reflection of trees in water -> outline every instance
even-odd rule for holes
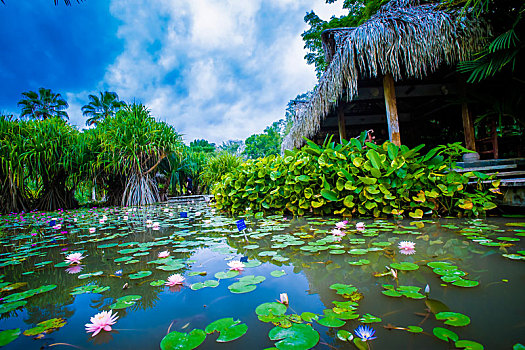
[[[15,239],[13,245],[9,238],[27,232],[32,228],[28,225],[25,229],[16,228],[9,231],[9,237],[2,240],[4,244],[0,249],[8,254],[17,249],[16,258],[21,261],[19,265],[8,265],[2,269],[6,280],[13,283],[27,281],[29,285],[12,292],[18,292],[39,287],[46,284],[55,284],[59,286],[54,290],[28,298],[27,309],[29,317],[26,322],[37,323],[50,318],[59,317],[70,318],[76,311],[70,307],[76,298],[69,294],[74,288],[90,284],[111,287],[108,291],[92,296],[90,306],[98,311],[106,310],[120,297],[127,295],[141,295],[142,298],[126,309],[117,310],[121,317],[138,310],[144,310],[155,307],[160,299],[159,294],[165,287],[153,287],[148,284],[158,279],[165,279],[172,274],[185,272],[188,267],[175,271],[167,271],[157,270],[155,264],[147,264],[148,261],[156,260],[158,252],[167,249],[171,251],[171,258],[185,260],[189,258],[195,250],[206,245],[205,239],[189,247],[192,251],[173,253],[173,247],[177,248],[177,243],[150,247],[148,255],[132,257],[141,261],[135,264],[115,263],[114,259],[125,256],[116,251],[138,246],[115,247],[100,249],[97,246],[113,242],[136,242],[140,243],[153,242],[162,237],[166,238],[181,232],[187,233],[191,230],[200,230],[201,218],[192,222],[175,219],[162,211],[165,207],[152,206],[136,211],[117,211],[110,214],[103,211],[99,212],[99,217],[105,214],[110,217],[106,225],[116,225],[115,229],[104,230],[98,229],[95,234],[87,234],[87,228],[92,226],[86,221],[99,222],[95,215],[86,220],[77,224],[70,222],[73,227],[63,228],[68,234],[57,238],[57,243],[63,245],[46,248],[31,247],[32,243],[38,240],[43,244],[41,239],[48,239],[57,232],[45,227],[45,238],[38,236],[28,236],[22,239]],[[54,268],[54,264],[64,261],[65,253],[61,250],[66,247],[71,252],[85,249],[87,257],[83,260],[84,270],[78,274],[68,274],[64,268]],[[152,275],[142,279],[132,280],[127,277],[129,274],[146,270],[154,271]],[[129,233],[124,237],[118,237],[108,240],[99,240],[95,242],[86,242],[97,237],[101,238],[124,232]],[[104,275],[85,279],[78,279],[78,275],[99,271],[104,271]],[[161,222],[160,230],[154,230],[146,227],[146,219]],[[36,270],[34,264],[43,261],[52,261],[52,263]],[[1,315],[1,319],[19,316],[16,310],[10,313]],[[205,212],[210,209],[204,205],[195,205],[193,212],[197,210]],[[130,219],[118,221],[113,219],[119,216],[128,215]],[[114,276],[115,271],[124,269],[124,277]],[[181,242],[198,238],[194,235],[189,237],[185,236]],[[168,218],[173,224],[163,225],[162,222]],[[80,228],[80,232],[70,233],[75,227]],[[30,275],[21,275],[27,271],[35,271]],[[121,289],[126,282],[129,286],[126,290]],[[23,254],[33,251],[34,256]],[[127,230],[117,230],[124,226]],[[85,242],[80,244],[75,242]]]
[[[67,305],[61,304],[48,305],[44,308],[32,305],[26,308],[27,313],[28,317],[23,321],[29,325],[34,325],[45,320],[53,318],[62,318],[66,319],[70,318],[74,315],[75,311],[73,307],[71,306],[72,303]]]

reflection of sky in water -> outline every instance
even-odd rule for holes
[[[129,221],[115,221],[123,212],[106,213],[110,229],[98,229],[92,236],[86,232],[99,219],[87,216],[77,222],[80,231],[58,236],[57,241],[67,245],[41,250],[43,256],[31,257],[19,265],[3,267],[4,281],[29,283],[29,289],[45,284],[58,284],[58,289],[28,299],[27,309],[20,309],[10,317],[4,314],[0,323],[0,329],[21,328],[22,332],[39,322],[55,317],[65,317],[68,323],[61,329],[37,341],[23,335],[5,348],[37,349],[44,344],[67,343],[87,349],[156,349],[171,323],[171,331],[187,332],[195,328],[203,329],[211,322],[223,317],[232,317],[248,324],[248,332],[238,340],[225,344],[216,343],[217,334],[209,335],[200,348],[228,349],[264,348],[274,346],[267,333],[274,326],[258,320],[254,310],[259,304],[277,300],[280,293],[287,293],[290,300],[288,314],[308,311],[321,314],[324,309],[333,307],[332,301],[344,299],[328,287],[334,283],[353,284],[364,296],[356,311],[361,315],[367,313],[383,318],[383,322],[372,324],[379,338],[372,341],[375,349],[443,349],[448,345],[431,335],[420,334],[414,335],[402,330],[386,330],[381,326],[389,324],[400,327],[421,325],[425,332],[432,334],[432,328],[444,325],[432,317],[424,318],[425,300],[387,297],[381,294],[383,284],[423,286],[430,284],[430,297],[444,302],[451,310],[471,316],[471,326],[452,328],[463,339],[475,340],[485,345],[485,349],[508,348],[518,342],[525,343],[525,309],[520,299],[525,282],[522,262],[503,258],[498,247],[485,247],[466,239],[454,231],[428,223],[422,229],[395,227],[386,222],[367,225],[364,244],[349,244],[348,239],[325,245],[344,245],[345,254],[330,254],[328,250],[337,251],[337,246],[314,254],[299,249],[327,235],[335,222],[332,218],[329,225],[316,225],[313,219],[285,221],[267,219],[256,223],[254,219],[246,219],[249,228],[247,242],[242,235],[232,238],[236,233],[235,218],[212,217],[209,209],[198,203],[189,211],[191,220],[196,210],[204,212],[187,226],[188,219],[179,219],[176,208],[172,217],[161,209],[151,209],[147,212],[132,212]],[[120,317],[112,333],[102,333],[94,338],[84,332],[84,326],[94,314],[109,307],[119,296],[141,294],[142,299],[127,309],[117,311]],[[469,274],[465,278],[481,282],[477,288],[462,288],[446,285],[425,264],[429,261],[447,260]],[[171,241],[148,248],[149,255],[135,256],[140,262],[136,264],[115,263],[114,259],[125,256],[116,251],[130,247],[96,248],[101,245],[111,243],[162,241],[181,231],[186,241]],[[227,271],[227,263],[245,256],[264,262],[260,266],[247,268],[237,277],[221,280],[217,288],[189,289],[190,284],[213,279],[216,272]],[[171,257],[196,261],[182,271],[162,271],[147,262],[157,259],[157,253],[167,249],[172,252]],[[52,267],[64,259],[63,247],[71,251],[86,249],[87,258],[82,261],[84,268],[79,274],[68,274],[65,269]],[[254,291],[243,294],[232,294],[227,287],[247,274],[267,277]],[[421,266],[417,271],[399,271],[398,282],[390,276],[374,277],[374,273],[382,272],[393,262],[414,262]],[[314,323],[313,327],[320,333],[321,341],[317,348],[353,346],[334,339],[336,330]],[[153,287],[148,283],[182,272],[186,279],[183,288]],[[112,287],[109,291],[99,294],[69,295],[70,290],[90,282]],[[396,245],[403,240],[416,241],[416,254],[408,256],[400,255]],[[362,255],[350,255],[347,251],[354,248],[368,248],[380,245],[390,241],[390,247]],[[22,276],[22,272],[31,270],[34,263],[52,259],[52,263],[32,275]],[[304,243],[286,247],[288,240],[276,235],[263,235],[277,228],[278,233]],[[152,276],[132,281],[127,277],[130,273],[152,270]],[[144,227],[147,219],[161,222],[161,230],[157,231]],[[85,242],[96,237],[104,237],[116,233],[124,233],[122,237],[94,242]],[[78,275],[103,270],[105,276],[78,279]],[[339,328],[352,331],[360,324],[356,319]],[[504,219],[491,219],[489,223],[508,230]],[[515,232],[496,232],[489,226],[492,240],[501,235],[510,236]],[[347,264],[360,259],[371,260],[369,265],[355,266]],[[442,220],[441,224],[449,223],[464,226],[466,221]],[[276,278],[269,274],[276,270],[284,270],[286,275]],[[289,260],[274,264],[273,253]],[[188,276],[189,271],[206,272],[206,276]],[[107,276],[123,269],[124,277]],[[523,248],[507,247],[510,254]],[[413,232],[393,235],[392,230]],[[46,227],[46,237],[55,232]],[[242,247],[255,244],[260,247],[252,249]],[[130,288],[121,290],[126,281]],[[202,223],[211,218],[212,224]],[[409,227],[410,221],[401,224]]]

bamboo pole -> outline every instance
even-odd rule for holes
[[[398,116],[396,99],[395,92],[394,81],[392,75],[388,72],[383,79],[383,83],[385,102],[386,112],[388,124],[389,138],[391,142],[398,146],[402,146],[401,145]]]

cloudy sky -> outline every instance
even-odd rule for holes
[[[301,34],[307,27],[303,20],[305,14],[312,9],[323,18],[342,14],[341,3],[327,5],[324,0],[92,0],[66,7],[61,0],[58,6],[53,6],[53,0],[5,0],[6,5],[0,5],[0,48],[0,112],[19,114],[17,105],[22,92],[45,87],[62,94],[70,105],[68,112],[72,124],[84,127],[86,118],[81,115],[81,107],[88,102],[88,95],[104,91],[115,91],[126,101],[136,100],[149,106],[154,116],[170,123],[183,135],[186,142],[202,138],[218,143],[233,139],[244,139],[254,133],[261,133],[266,126],[284,117],[286,103],[297,95],[311,89],[316,81],[313,67],[306,65]]]

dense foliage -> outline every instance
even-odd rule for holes
[[[281,122],[275,122],[270,126],[266,128],[262,134],[254,134],[248,137],[245,142],[245,147],[242,153],[246,158],[255,159],[272,155],[279,155],[282,141],[282,136],[280,131],[282,119]]]
[[[486,179],[486,175],[471,172],[463,174],[448,170],[456,164],[447,157],[457,153],[458,145],[439,146],[425,155],[418,155],[422,145],[413,149],[404,146],[398,147],[388,141],[380,146],[364,141],[364,134],[360,140],[354,139],[337,145],[329,141],[320,147],[309,141],[301,150],[286,151],[284,157],[272,156],[256,160],[248,160],[234,171],[225,175],[212,191],[217,201],[217,208],[235,213],[243,212],[248,208],[255,212],[277,211],[282,213],[289,212],[300,215],[310,212],[319,215],[368,216],[406,215],[419,219],[423,214],[442,215],[482,215],[485,211],[496,207],[492,202],[494,194],[481,188],[471,189],[466,186],[470,177]],[[492,186],[496,187],[498,183],[494,182]]]

